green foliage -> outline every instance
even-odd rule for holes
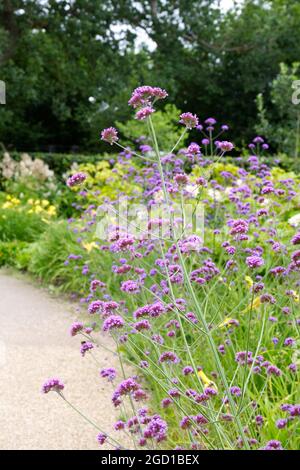
[[[0,240],[5,241],[19,240],[26,242],[31,242],[37,239],[47,226],[46,220],[44,222],[39,215],[35,214],[31,214],[25,211],[17,211],[14,209],[0,209]]]
[[[291,68],[284,64],[280,64],[280,72],[271,84],[271,106],[268,112],[265,106],[263,95],[259,94],[257,97],[257,105],[259,113],[259,122],[256,127],[256,130],[266,136],[270,143],[280,151],[278,152],[284,152],[292,156],[292,154],[296,160],[300,152],[300,106],[292,103],[293,87],[293,83],[300,80],[300,64],[295,62]]]
[[[0,266],[12,266],[18,269],[22,270],[27,268],[29,263],[29,255],[26,249],[28,245],[27,243],[22,241],[14,240],[15,241],[4,242],[0,241]]]
[[[177,140],[179,139],[182,133],[182,129],[178,125],[179,117],[181,112],[175,105],[167,104],[163,110],[164,111],[158,111],[153,114],[152,120],[156,130],[159,147],[164,151],[169,151]],[[116,126],[128,140],[129,145],[135,144],[138,139],[145,133],[145,122],[131,119],[124,123],[116,122]],[[183,146],[187,140],[187,137],[181,141]]]
[[[73,267],[64,264],[70,253],[81,255],[74,233],[68,229],[68,224],[61,221],[50,225],[37,242],[32,244],[29,249],[30,257],[29,271],[48,284],[53,284],[62,286],[62,291],[72,290],[81,291],[83,287],[82,282],[82,276],[80,270],[77,274]]]
[[[117,289],[114,285],[116,284],[115,276],[111,274],[110,266],[109,262],[111,258],[110,254],[101,252],[96,248],[85,247],[77,242],[77,237],[71,229],[67,222],[63,221],[52,223],[36,242],[30,245],[28,252],[30,259],[28,270],[46,284],[56,286],[59,291],[66,292],[73,292],[84,295],[89,288],[90,277],[82,275],[82,268],[88,264],[90,272],[94,272],[100,268],[102,277],[113,292]],[[68,260],[70,253],[82,257],[76,260]]]

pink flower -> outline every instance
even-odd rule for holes
[[[182,113],[180,116],[180,123],[185,125],[188,128],[186,129],[191,129],[197,126],[199,121],[197,115],[193,115],[192,113],[188,112],[186,113]]]
[[[117,130],[113,127],[110,127],[103,130],[102,129],[101,136],[101,140],[105,141],[111,144],[112,145],[119,140],[118,138],[118,134]]]
[[[234,147],[234,145],[230,142],[226,141],[222,141],[218,143],[218,148],[220,148],[223,152],[227,152],[232,150]]]
[[[79,172],[69,177],[67,181],[67,186],[72,187],[80,185],[85,181],[87,177],[85,173]]]
[[[144,120],[155,111],[154,110],[151,106],[146,106],[144,107],[143,107],[139,110],[137,112],[135,116],[136,119],[139,120]]]

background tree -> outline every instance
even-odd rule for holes
[[[300,45],[300,4],[297,0],[247,1],[227,13],[221,10],[217,0],[143,0],[136,2],[129,0],[66,0],[41,2],[37,0],[2,0],[0,7],[0,78],[7,82],[7,106],[0,106],[0,139],[7,145],[28,150],[41,149],[55,144],[57,150],[80,146],[81,150],[101,150],[98,135],[102,127],[119,121],[126,122],[131,114],[126,104],[133,88],[144,83],[155,84],[168,90],[171,100],[179,109],[197,112],[201,120],[211,115],[232,127],[234,141],[238,144],[241,134],[245,140],[253,136],[253,129],[257,120],[256,95],[264,93],[266,110],[271,109],[270,85],[279,72],[280,62],[290,66],[299,59]],[[137,48],[137,41],[142,35],[148,39],[144,46]]]

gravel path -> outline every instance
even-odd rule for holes
[[[13,277],[2,270],[0,277],[0,449],[99,449],[96,440],[97,430],[87,423],[73,411],[54,392],[44,396],[40,391],[42,383],[48,378],[54,376],[61,378],[65,384],[65,396],[104,430],[110,432],[113,423],[117,418],[111,404],[111,388],[107,387],[99,376],[98,370],[102,367],[113,366],[117,367],[117,360],[113,354],[107,353],[98,354],[99,366],[89,357],[82,358],[79,352],[80,338],[71,338],[68,333],[69,326],[74,320],[74,306],[65,302],[51,298],[45,291],[29,283],[26,279]],[[102,342],[111,347],[110,339],[105,337]],[[118,433],[115,437],[120,438]]]

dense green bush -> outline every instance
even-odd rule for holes
[[[4,242],[0,241],[0,266],[12,266],[18,269],[22,270],[27,268],[30,259],[29,255],[27,251],[28,244],[22,241],[14,240],[15,241]]]
[[[286,153],[293,157],[295,163],[299,165],[297,161],[300,151],[300,105],[292,102],[292,94],[296,91],[293,87],[295,82],[300,80],[300,63],[294,63],[291,68],[284,64],[280,64],[280,72],[272,82],[270,87],[271,91],[271,100],[272,104],[271,113],[266,111],[263,94],[259,94],[257,98],[257,103],[259,115],[259,121],[255,129],[267,138],[274,148],[277,148],[279,152]]]
[[[0,241],[7,241],[18,240],[28,242],[32,242],[38,238],[40,234],[44,231],[47,226],[47,222],[43,220],[39,215],[30,213],[23,211],[18,211],[14,209],[0,209]]]

